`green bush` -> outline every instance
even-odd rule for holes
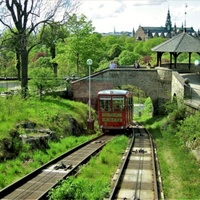
[[[144,112],[147,114],[151,113],[151,115],[153,111],[153,107],[152,102],[150,97],[148,97],[145,102],[144,104],[145,106]]]
[[[186,144],[188,141],[190,144],[191,148],[200,147],[200,125],[199,121],[200,117],[200,112],[197,112],[197,113],[193,115],[188,117],[183,121],[182,121],[178,127],[178,131],[177,134],[183,143]]]

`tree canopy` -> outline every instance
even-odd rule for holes
[[[165,38],[157,37],[144,41],[139,41],[132,37],[124,35],[103,35],[96,32],[91,20],[88,20],[84,14],[78,15],[71,11],[76,9],[79,1],[69,0],[50,1],[49,11],[45,8],[46,13],[41,13],[42,7],[38,6],[45,6],[44,1],[37,0],[35,1],[28,0],[18,2],[14,1],[1,1],[0,8],[2,12],[0,22],[4,25],[6,29],[0,37],[0,46],[1,50],[0,57],[0,76],[18,76],[21,81],[22,88],[26,88],[28,83],[28,68],[30,71],[36,67],[38,71],[44,63],[48,64],[49,69],[53,71],[55,76],[63,78],[76,76],[80,77],[88,75],[88,67],[86,63],[87,59],[92,59],[93,63],[91,67],[91,72],[97,71],[108,67],[110,62],[114,60],[120,66],[132,65],[135,61],[139,62],[141,66],[154,66],[156,63],[156,53],[151,51],[151,48],[165,41]],[[183,62],[187,59],[183,53],[178,59],[178,62]],[[168,62],[170,56],[163,54],[162,59]],[[198,59],[198,55],[192,54],[192,61]],[[4,12],[2,8],[6,8]],[[5,61],[9,59],[9,63]],[[60,21],[55,20],[60,19]]]
[[[21,1],[11,0],[0,0],[0,21],[4,26],[6,28],[10,31],[12,35],[11,39],[14,41],[13,46],[15,49],[18,56],[19,61],[21,69],[21,86],[24,91],[26,91],[28,86],[28,55],[31,49],[38,43],[38,39],[36,38],[34,43],[31,43],[29,38],[32,34],[37,38],[37,30],[42,24],[46,24],[55,19],[61,21],[66,20],[66,16],[68,18],[70,12],[74,11],[77,7],[79,1],[75,0],[56,0],[52,1],[42,0],[44,1],[38,0],[25,0]],[[26,92],[23,93],[26,94]]]

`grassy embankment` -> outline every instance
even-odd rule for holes
[[[166,199],[200,199],[199,189],[200,187],[200,175],[199,164],[190,152],[185,146],[185,142],[191,138],[197,137],[197,141],[199,138],[198,132],[199,130],[199,125],[193,126],[198,123],[199,116],[194,116],[192,122],[186,119],[184,123],[177,122],[177,124],[181,124],[181,126],[173,127],[175,120],[173,120],[170,125],[169,117],[157,117],[153,118],[147,113],[143,112],[141,117],[135,119],[143,123],[149,130],[153,136],[156,143],[159,159],[163,182],[164,196],[165,194]],[[81,194],[86,199],[100,199],[108,193],[109,189],[110,180],[117,167],[118,161],[119,163],[127,141],[126,137],[122,136],[121,138],[118,138],[107,146],[101,154],[97,157],[93,158],[89,164],[83,167],[81,171],[80,178],[74,179],[75,178],[70,179],[61,186],[56,191],[54,190],[50,198],[54,199],[73,194],[77,194],[77,199],[79,199]],[[5,180],[9,177],[21,175],[19,171],[24,166],[20,165],[21,160],[16,159],[12,165],[7,161],[6,169],[1,163],[1,174],[10,174],[8,177],[4,175],[4,179],[1,176],[0,180]],[[27,160],[26,165],[36,165],[37,156],[39,160],[38,163],[41,164],[46,158],[40,158],[46,154],[49,155],[52,153],[36,152],[36,156]],[[69,141],[64,144],[53,144],[58,146],[52,148],[53,150],[61,148],[61,146],[69,145]],[[59,112],[63,110],[63,107],[68,107],[68,105],[59,102],[58,104],[61,105],[62,109],[59,109]],[[48,111],[44,110],[44,105],[37,109],[43,111],[39,112],[44,114]],[[8,173],[7,169],[13,169],[13,173]],[[146,105],[147,111],[149,111],[148,105]],[[52,157],[57,154],[53,153]],[[167,124],[167,126],[163,126],[163,124]],[[73,139],[77,141],[77,137]],[[192,126],[187,125],[192,123]],[[8,110],[11,112],[12,108]],[[190,138],[186,137],[188,134]],[[58,108],[56,105],[56,111]],[[49,106],[49,101],[47,105]],[[72,106],[77,111],[77,110]]]
[[[0,98],[0,104],[1,108],[0,117],[0,140],[4,140],[4,138],[11,138],[10,133],[14,129],[16,129],[16,124],[26,121],[30,121],[36,123],[38,128],[48,128],[56,133],[60,138],[59,142],[48,142],[49,148],[45,150],[31,150],[29,145],[22,145],[17,142],[13,147],[15,152],[17,151],[18,153],[16,157],[10,160],[5,160],[0,163],[0,189],[4,187],[23,176],[30,172],[52,159],[75,146],[95,136],[93,136],[87,133],[86,126],[88,109],[87,105],[83,104],[83,103],[53,98],[44,98],[41,102],[37,99],[30,99],[24,100],[17,96],[6,98]],[[79,122],[86,131],[78,136],[80,137],[73,136],[74,133],[70,132],[71,128],[70,126],[69,120],[72,116],[75,120]],[[26,134],[23,128],[16,130],[21,134]],[[2,155],[3,148],[4,147],[0,146],[0,154]],[[98,130],[97,122],[95,122],[95,129]]]
[[[86,124],[88,116],[87,105],[83,104],[83,103],[66,100],[47,97],[40,101],[37,99],[31,98],[24,100],[19,96],[14,96],[7,98],[0,98],[0,104],[1,108],[0,117],[0,139],[8,136],[10,131],[14,129],[18,123],[29,121],[36,123],[38,127],[48,128],[56,132],[61,135],[64,134],[71,134],[64,131],[69,129],[69,120],[71,116],[86,128]],[[97,130],[98,125],[96,121],[95,126]],[[92,116],[95,117],[95,115]]]
[[[24,147],[22,152],[20,152],[18,156],[14,159],[10,160],[7,160],[1,163],[0,164],[0,189],[1,189],[14,182],[31,172],[38,168],[42,165],[55,158],[63,153],[80,144],[90,139],[93,136],[81,136],[77,137],[73,136],[69,136],[59,141],[61,142],[49,142],[49,147],[50,148],[45,151],[39,150],[34,151],[34,152],[29,150],[31,149]]]
[[[181,111],[176,109],[166,117],[161,117],[149,118],[148,115],[143,114],[142,118],[138,118],[137,120],[143,123],[148,130],[152,134],[157,146],[157,150],[163,182],[163,186],[164,194],[166,199],[200,199],[200,194],[199,190],[200,186],[200,164],[192,154],[190,150],[185,146],[186,142],[191,141],[196,137],[196,143],[200,141],[200,136],[199,132],[200,126],[198,122],[200,115],[199,113],[193,116],[187,117],[183,120],[176,120],[177,116],[180,117]]]
[[[200,199],[199,189],[200,187],[200,175],[199,164],[197,161],[177,135],[175,129],[171,129],[170,123],[167,128],[163,130],[163,124],[166,124],[168,117],[157,117],[153,118],[147,113],[143,113],[141,118],[134,118],[138,121],[142,122],[147,128],[153,136],[157,146],[157,150],[159,159],[160,167],[162,175],[164,195],[166,199]],[[112,161],[107,163],[107,167],[113,168],[113,170],[111,171],[107,169],[105,171],[105,166],[101,158],[103,153],[102,151],[99,156],[91,161],[88,165],[84,166],[83,170],[78,178],[73,178],[63,182],[63,184],[56,189],[58,190],[53,190],[50,199],[54,199],[65,198],[73,197],[73,199],[80,199],[80,198],[93,200],[98,199],[103,199],[109,191],[109,185],[111,182],[110,180],[117,167],[112,165]],[[119,156],[119,152],[116,151],[116,149],[120,149],[120,144],[115,143],[117,145],[111,144],[111,149],[115,151],[114,153],[109,151],[105,151],[106,155],[102,157],[108,157],[110,161],[110,156],[115,157]],[[104,181],[103,183],[101,180],[101,176]],[[105,180],[104,175],[107,175]],[[124,151],[123,147],[121,151]]]
[[[146,102],[146,108],[141,117],[134,116],[136,120],[144,124],[153,136],[156,143],[163,183],[163,191],[166,199],[199,199],[200,197],[199,191],[200,181],[199,177],[200,177],[199,163],[197,161],[187,148],[186,149],[185,143],[181,138],[180,132],[187,132],[188,135],[195,134],[187,131],[188,118],[184,121],[180,121],[179,117],[182,118],[182,109],[176,110],[167,116],[161,117],[156,117],[152,118],[149,114],[151,107],[149,99]],[[106,175],[109,179],[104,180],[104,184],[99,184],[101,177],[99,174],[106,174],[100,170],[105,168],[102,161],[101,162],[102,151],[99,156],[91,161],[92,162],[85,166],[78,178],[73,178],[63,182],[63,184],[56,189],[58,190],[53,190],[51,194],[51,199],[68,198],[73,196],[74,199],[103,199],[109,190],[110,179],[117,168],[115,166],[112,172]],[[117,144],[111,144],[111,149],[119,149],[121,145]],[[104,157],[108,157],[109,159],[110,152],[108,151]],[[108,166],[113,167],[111,163],[107,163]],[[94,185],[93,179],[98,181]],[[114,156],[118,156],[117,150]],[[199,118],[197,115],[196,122]],[[198,127],[195,128],[199,131]],[[87,180],[87,185],[85,181],[85,180]]]

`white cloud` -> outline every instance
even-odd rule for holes
[[[114,30],[114,27],[118,31],[133,31],[133,27],[136,31],[139,25],[146,26],[165,26],[168,9],[169,8],[171,16],[172,25],[176,24],[177,26],[181,26],[184,22],[186,16],[186,26],[193,26],[197,31],[200,26],[199,20],[200,18],[200,7],[199,0],[151,0],[83,0],[83,3],[80,9],[80,13],[82,13],[87,16],[87,18],[93,22],[93,26],[96,27],[96,31],[101,32],[110,32]],[[185,11],[188,13],[185,16]],[[187,3],[187,9],[185,6]]]

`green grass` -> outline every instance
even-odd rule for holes
[[[96,135],[85,137],[87,136],[74,137],[69,122],[72,117],[83,127],[83,134],[89,135],[91,133],[86,130],[87,122],[88,106],[82,103],[58,98],[49,97],[45,97],[41,100],[34,98],[22,99],[20,96],[16,95],[12,97],[10,96],[6,98],[0,98],[0,105],[1,109],[0,116],[0,140],[3,140],[5,138],[10,138],[10,133],[16,130],[16,125],[23,122],[28,121],[35,122],[38,128],[47,128],[57,133],[58,138],[63,138],[58,142],[49,142],[49,148],[44,151],[38,150],[34,151],[30,149],[29,145],[22,144],[16,140],[14,144],[15,152],[17,151],[16,157],[11,160],[5,160],[0,163],[0,189],[15,181],[52,159],[56,157],[62,153],[83,142]],[[25,134],[25,130],[21,128],[17,130],[19,134]],[[3,155],[3,144],[0,147],[0,154]],[[98,130],[97,120],[95,120],[95,131]],[[95,119],[95,115],[92,109],[93,118]],[[99,132],[97,131],[97,135]]]
[[[45,151],[39,151],[41,150],[34,151],[30,151],[28,147],[26,145],[24,149],[16,159],[10,160],[0,163],[0,189],[1,189],[12,183],[17,180],[29,173],[38,168],[42,165],[56,157],[76,146],[90,139],[96,135],[91,135],[93,136],[87,136],[75,137],[73,136],[67,137],[63,139],[58,143],[54,142],[49,142],[49,146],[50,148]]]
[[[161,139],[157,140],[158,152],[159,160],[163,179],[165,195],[167,199],[200,199],[200,195],[199,191],[200,185],[200,174],[199,167],[196,160],[186,147],[181,146],[178,139],[176,136],[170,135],[165,135],[161,141]]]
[[[1,109],[0,116],[0,139],[4,138],[9,136],[9,132],[14,128],[15,128],[17,123],[25,121],[31,121],[36,123],[38,127],[48,128],[54,131],[58,134],[64,134],[69,127],[69,120],[71,116],[81,123],[85,129],[86,125],[88,116],[87,105],[80,102],[76,102],[68,100],[58,98],[46,97],[40,100],[34,98],[30,98],[26,100],[22,99],[17,95],[12,97],[6,98],[0,98],[0,105]],[[95,122],[95,128],[97,129],[98,125],[96,119]],[[95,119],[95,115],[93,110],[92,112],[94,120]]]
[[[0,86],[0,92],[5,92],[6,90],[6,88],[1,88]]]
[[[138,118],[137,120],[144,124],[145,126],[153,136],[156,143],[158,156],[161,172],[163,183],[164,194],[166,199],[200,199],[200,195],[199,191],[200,185],[200,175],[199,164],[195,158],[187,148],[183,144],[180,139],[176,134],[176,129],[171,128],[169,124],[165,130],[163,130],[162,125],[166,122],[167,118],[163,117],[147,118],[145,115],[144,118]]]
[[[181,123],[181,127],[178,132],[169,124],[163,128],[169,118],[165,117],[156,117],[152,118],[150,114],[144,110],[141,117],[135,116],[135,120],[139,121],[144,124],[151,134],[156,142],[163,182],[164,196],[168,199],[200,199],[200,195],[199,191],[200,185],[200,175],[199,164],[191,153],[184,145],[188,139],[192,141],[195,135],[197,143],[199,140],[199,114],[196,119],[186,119],[185,123]],[[24,100],[17,96],[10,98],[0,98],[0,104],[1,108],[0,117],[0,139],[9,136],[9,133],[18,122],[29,120],[35,122],[40,126],[47,127],[55,131],[60,134],[65,132],[70,115],[81,121],[86,127],[87,111],[87,106],[81,103],[61,99],[45,98],[41,101],[34,99]],[[123,150],[126,146],[127,138],[122,138],[112,141],[99,156],[92,159],[89,165],[83,167],[81,171],[80,178],[75,179],[71,178],[61,187],[56,190],[51,195],[51,199],[58,199],[59,195],[73,198],[76,193],[76,199],[101,199],[106,196],[109,190],[111,178],[116,169],[117,164],[120,162]],[[0,163],[0,189],[15,181],[37,168],[41,165],[82,142],[88,140],[88,137],[68,137],[58,142],[53,142],[49,143],[50,148],[45,151],[30,151],[28,145],[23,146],[23,150],[16,159],[7,161]],[[96,121],[95,126],[96,131],[98,126]],[[151,111],[151,106],[147,108]]]

